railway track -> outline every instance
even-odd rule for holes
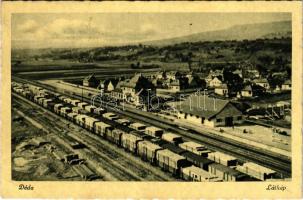
[[[110,180],[131,181],[175,181],[176,179],[156,168],[152,167],[147,163],[145,163],[138,158],[131,155],[118,148],[112,144],[99,138],[99,137],[90,133],[84,129],[75,125],[69,125],[70,129],[74,130],[73,133],[66,133],[62,130],[66,129],[66,125],[70,122],[61,117],[56,115],[45,109],[31,102],[31,106],[36,106],[35,113],[35,119],[38,115],[38,121],[47,127],[48,132],[55,132],[62,140],[66,140],[66,137],[72,137],[78,141],[86,145],[87,149],[83,149],[77,150],[80,155],[85,158],[90,158],[97,159],[98,162],[103,163],[99,166],[102,167],[104,171],[111,174],[115,179]],[[31,115],[31,111],[27,112],[27,114]],[[75,130],[79,128],[81,132]]]
[[[177,127],[173,124],[167,120],[157,118],[147,114],[143,116],[131,111],[127,110],[117,109],[113,109],[109,106],[105,107],[111,111],[130,118],[152,125],[157,126],[164,129],[168,129],[173,131],[181,135],[186,139],[195,141],[204,144],[211,149],[215,150],[222,151],[235,156],[245,161],[251,161],[262,165],[270,168],[280,173],[282,177],[291,177],[291,160],[279,154],[269,152],[253,146],[230,139],[225,138],[214,135],[205,131],[201,132],[198,132],[194,130],[185,131]],[[43,87],[54,92],[58,92],[54,88],[40,83],[30,81],[17,78],[16,81],[33,84],[38,86]],[[64,94],[64,95],[79,99],[82,97],[75,95],[68,94]],[[83,96],[83,100],[89,103],[91,102],[91,99]]]

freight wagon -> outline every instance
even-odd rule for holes
[[[78,114],[72,112],[67,114],[67,119],[73,122],[76,122],[75,118]]]
[[[141,123],[136,122],[129,125],[129,127],[133,129],[138,131],[143,132],[145,131],[146,125],[145,125]]]
[[[208,151],[207,149],[204,145],[196,143],[196,142],[195,142],[190,141],[186,142],[179,144],[179,148],[180,147],[186,150],[202,156],[207,157],[208,153],[210,153],[209,149]]]
[[[58,103],[54,105],[54,112],[57,114],[59,114],[61,107],[63,107],[63,104],[62,103]]]
[[[74,106],[78,106],[78,103],[80,103],[80,100],[73,99],[72,101],[71,99],[71,104]]]
[[[70,107],[64,106],[66,107],[61,107],[59,113],[61,116],[66,117],[68,116],[66,115],[72,112],[70,111],[72,111]]]
[[[88,103],[84,102],[80,102],[80,104],[79,102],[77,106],[80,107],[78,108],[84,109],[86,105],[87,107]]]
[[[157,127],[151,126],[150,126],[145,129],[145,133],[154,137],[159,137],[160,139],[164,131],[161,129]]]
[[[109,131],[107,132],[106,137],[109,141],[115,144],[120,147],[121,145],[121,138],[123,134],[127,134],[127,133],[123,131],[118,129],[113,129],[115,130]]]
[[[207,171],[209,170],[209,165],[215,162],[211,160],[206,158],[193,153],[188,151],[185,152],[181,154],[181,155],[187,159],[188,161],[192,163],[196,166]]]
[[[104,113],[102,116],[107,119],[111,120],[115,120],[119,118],[117,115],[111,112],[107,112],[109,113]]]
[[[42,106],[43,106],[43,101],[47,99],[44,97],[38,99],[38,104]]]
[[[84,115],[80,114],[75,117],[76,122],[79,126],[84,127],[85,123],[85,119],[87,116],[88,115]]]
[[[106,138],[106,134],[108,131],[112,131],[114,129],[111,126],[105,123],[100,121],[101,122],[96,122],[95,125],[94,130],[95,128],[95,133],[98,135],[100,135],[105,138]]]
[[[129,151],[135,154],[137,151],[137,144],[139,141],[143,141],[143,139],[142,138],[132,134],[123,134],[121,138],[121,142],[122,146],[125,150]]]
[[[100,120],[92,117],[86,117],[85,120],[85,128],[91,131],[95,132],[94,127],[95,127],[95,123],[100,122]]]
[[[87,105],[87,107],[86,105],[84,109],[89,112],[92,113],[93,113],[93,112],[96,108],[96,106],[91,105]]]
[[[168,132],[166,134],[165,132],[162,136],[162,139],[166,141],[174,144],[177,145],[183,142],[183,140],[181,136]]]
[[[44,108],[47,108],[49,103],[53,101],[52,99],[45,99],[42,104]]]
[[[255,178],[263,181],[267,179],[269,179],[273,178],[276,173],[276,172],[270,169],[254,163],[250,162],[247,162],[242,165],[243,166],[238,165],[237,168],[237,170]]]
[[[186,167],[181,169],[181,178],[183,178],[185,180],[197,182],[219,182],[223,180],[218,177],[209,173],[209,172],[202,169],[194,166],[189,166],[191,167]]]
[[[123,119],[117,119],[116,122],[120,124],[125,126],[129,126],[131,123],[129,120],[125,119],[121,118]]]
[[[153,164],[155,164],[156,160],[156,155],[157,151],[162,150],[163,148],[157,145],[147,141],[140,141],[139,143],[138,141],[137,153],[141,158],[143,160],[149,162]]]
[[[99,107],[95,109],[94,112],[96,114],[101,115],[106,112],[106,110],[100,107]]]
[[[236,166],[237,164],[237,158],[234,157],[220,152],[213,152],[208,154],[208,158],[216,162],[217,163],[222,164],[226,166]]]
[[[182,167],[186,167],[191,165],[184,157],[170,151],[171,150],[165,149],[164,150],[158,151],[156,153],[157,164],[162,170],[170,172],[174,175],[178,175],[180,174],[180,170]]]
[[[209,172],[212,174],[217,176],[225,181],[243,181],[248,179],[249,177],[245,174],[239,171],[221,164],[217,163],[213,163],[209,165]]]

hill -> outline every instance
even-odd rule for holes
[[[271,39],[275,37],[291,37],[291,21],[280,21],[278,22],[263,23],[253,24],[239,25],[233,26],[227,29],[205,32],[198,33],[185,36],[167,39],[154,41],[149,41],[142,44],[149,45],[160,45],[160,46],[176,44],[176,43],[191,42],[207,41],[230,40],[245,40],[243,39],[251,40],[263,38]]]

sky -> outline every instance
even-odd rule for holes
[[[20,13],[12,15],[12,24],[11,28],[12,34],[12,48],[59,48],[90,47],[119,45],[131,43],[136,43],[188,35],[201,32],[225,29],[235,25],[291,20],[291,15],[288,13],[64,13],[60,14],[56,13],[45,13],[25,14]]]

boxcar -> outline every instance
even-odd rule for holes
[[[112,131],[108,131],[106,134],[106,138],[111,142],[117,145],[117,146],[121,146],[121,138],[123,134],[127,134],[127,133],[121,130],[117,129],[113,129]]]
[[[78,104],[79,102],[80,104],[80,100],[74,99],[70,101],[72,102],[70,103],[74,106],[77,106]]]
[[[91,105],[87,105],[87,107],[86,105],[84,109],[89,112],[92,113],[93,113],[93,112],[96,108],[96,106]]]
[[[106,110],[100,107],[99,107],[95,109],[94,112],[96,114],[101,115],[106,112]]]
[[[72,99],[68,98],[65,98],[64,101],[66,103],[71,104]]]
[[[85,119],[87,116],[88,115],[84,115],[80,114],[75,117],[76,122],[79,126],[84,127],[85,125]]]
[[[96,134],[103,136],[101,137],[106,137],[106,133],[109,131],[112,131],[113,129],[111,125],[105,123],[100,121],[101,122],[96,122],[94,126],[95,126],[94,129]]]
[[[185,180],[197,182],[218,182],[223,180],[218,177],[209,173],[209,172],[202,169],[194,166],[189,166],[191,167],[186,167],[181,169],[181,178],[183,178]]]
[[[61,107],[59,113],[61,116],[66,117],[68,116],[66,115],[72,111],[71,108],[66,106],[67,107]]]
[[[54,112],[58,114],[59,114],[61,107],[63,107],[63,104],[59,103],[57,104],[55,104],[54,107]]]
[[[84,109],[86,105],[87,107],[88,103],[84,102],[80,102],[80,104],[79,102],[77,106],[80,107],[78,108]]]
[[[171,151],[179,155],[180,155],[185,152],[187,151],[171,143],[167,143],[160,146],[162,146],[162,147]]]
[[[180,143],[179,146],[180,147],[184,149],[194,153],[198,155],[201,155],[207,157],[208,153],[210,153],[209,149],[208,151],[207,148],[203,145],[195,142],[189,141],[188,142]]]
[[[146,125],[145,125],[141,123],[136,122],[131,124],[130,123],[129,127],[135,130],[142,132],[144,132],[146,128]]]
[[[156,162],[156,152],[163,149],[163,148],[157,145],[147,141],[139,141],[138,144],[137,150],[137,154],[140,156],[142,160],[149,162],[153,164]]]
[[[85,118],[85,128],[91,131],[95,132],[94,127],[95,127],[95,123],[100,122],[100,120],[92,117],[90,117],[89,116]]]
[[[47,99],[44,97],[43,98],[39,98],[38,100],[38,104],[42,106],[43,106],[43,101]]]
[[[52,99],[45,99],[42,104],[43,106],[43,107],[47,108],[49,103],[53,101]]]
[[[159,137],[160,139],[164,131],[161,129],[157,127],[151,126],[150,126],[145,129],[145,133],[154,137]]]
[[[72,112],[67,114],[67,119],[73,122],[77,122],[75,120],[75,118],[78,114]]]
[[[182,167],[186,167],[191,165],[184,157],[170,151],[171,150],[165,149],[164,150],[158,151],[156,153],[156,161],[157,165],[161,167],[164,171],[168,171],[177,176],[180,174],[180,170]]]
[[[236,166],[237,164],[237,158],[234,157],[220,152],[213,152],[208,154],[208,158],[220,164],[222,164],[226,166]]]
[[[177,145],[183,142],[183,141],[182,137],[176,134],[174,134],[169,132],[167,133],[162,134],[162,139],[166,141]]]
[[[185,152],[181,154],[181,155],[185,157],[188,161],[194,164],[194,165],[207,171],[209,170],[209,165],[215,162],[211,160],[206,158],[193,153],[188,151]]]
[[[143,139],[142,138],[132,134],[123,134],[121,138],[121,144],[123,145],[121,145],[124,149],[133,153],[136,153],[137,151],[137,144],[139,141],[143,141]]]
[[[215,163],[213,163],[209,165],[209,172],[214,175],[218,176],[220,178],[225,181],[242,181],[248,179],[246,178],[250,178],[247,175],[239,171],[221,164]]]
[[[104,113],[102,116],[107,119],[111,120],[115,120],[119,118],[117,115],[111,112],[107,112],[109,113]]]
[[[269,179],[273,178],[276,173],[276,172],[270,169],[257,164],[250,162],[246,162],[248,163],[244,163],[242,166],[238,165],[236,169],[255,178],[263,181],[267,179]]]
[[[120,124],[125,126],[129,126],[131,122],[129,120],[125,119],[121,118],[123,119],[117,119],[116,122]]]

